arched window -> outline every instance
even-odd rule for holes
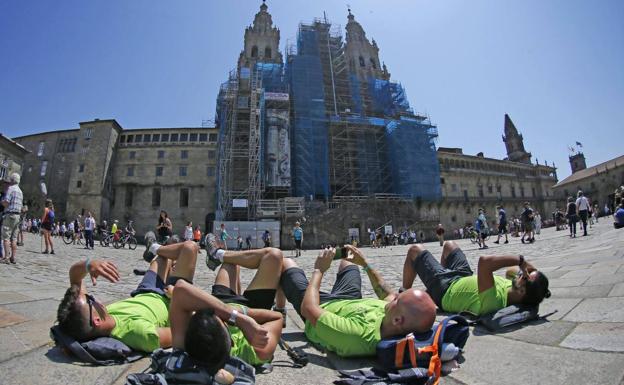
[[[266,47],[265,50],[264,57],[268,59],[271,59],[271,53],[272,55],[271,49],[270,47]]]
[[[370,63],[373,69],[377,69],[376,63],[374,59],[372,58],[370,58]]]
[[[360,55],[359,60],[360,67],[365,67],[365,61],[363,57],[361,56]]]
[[[253,46],[251,52],[251,56],[252,58],[256,58],[258,55],[258,48],[257,46]]]

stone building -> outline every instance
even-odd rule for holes
[[[553,190],[560,207],[564,207],[567,197],[576,197],[579,190],[583,191],[584,195],[588,197],[592,203],[598,204],[598,207],[602,210],[606,204],[613,213],[614,206],[614,191],[620,186],[624,185],[624,155],[615,158],[591,167],[587,168],[585,158],[583,152],[577,152],[569,157],[572,174],[553,186]]]
[[[98,221],[118,219],[122,224],[127,220],[134,220],[136,229],[141,234],[155,226],[160,209],[167,210],[174,223],[174,232],[181,233],[188,220],[204,227],[206,215],[214,211],[214,190],[217,132],[212,128],[156,128],[124,130],[115,120],[97,120],[80,123],[78,129],[46,132],[14,138],[31,152],[25,156],[22,183],[25,199],[32,208],[31,213],[41,212],[45,196],[42,191],[47,190],[47,196],[53,200],[59,220],[69,220],[90,210]]]
[[[0,135],[0,187],[2,192],[9,181],[10,175],[15,172],[21,175],[23,171],[23,167],[24,157],[28,154],[28,150],[21,145],[1,134]]]

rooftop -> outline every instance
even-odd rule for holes
[[[585,169],[578,171],[556,184],[553,188],[560,187],[586,178],[592,176],[604,173],[617,167],[624,165],[624,155],[622,155],[613,159]]]

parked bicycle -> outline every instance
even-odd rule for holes
[[[138,244],[137,240],[132,233],[125,232],[122,234],[115,234],[119,236],[114,236],[112,241],[114,249],[124,248],[126,244],[128,245],[130,250],[135,250]],[[118,233],[122,232],[120,230]]]
[[[99,242],[102,247],[109,247],[113,242],[113,234],[109,233],[111,232],[106,230],[101,233]]]
[[[83,236],[82,232],[76,232],[67,230],[63,235],[62,238],[65,244],[70,245],[68,244],[73,244],[84,245],[83,240],[84,236]]]

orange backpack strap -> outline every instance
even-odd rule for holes
[[[405,350],[407,344],[407,340],[404,338],[397,342],[395,353],[395,367],[398,368],[402,368],[403,366],[403,362]]]
[[[430,353],[432,354],[429,365],[428,372],[429,376],[435,375],[435,379],[432,385],[438,385],[439,383],[441,371],[441,361],[439,355],[439,341],[441,332],[444,326],[444,322],[440,322],[437,328],[431,345],[418,349],[418,354],[426,353]]]

